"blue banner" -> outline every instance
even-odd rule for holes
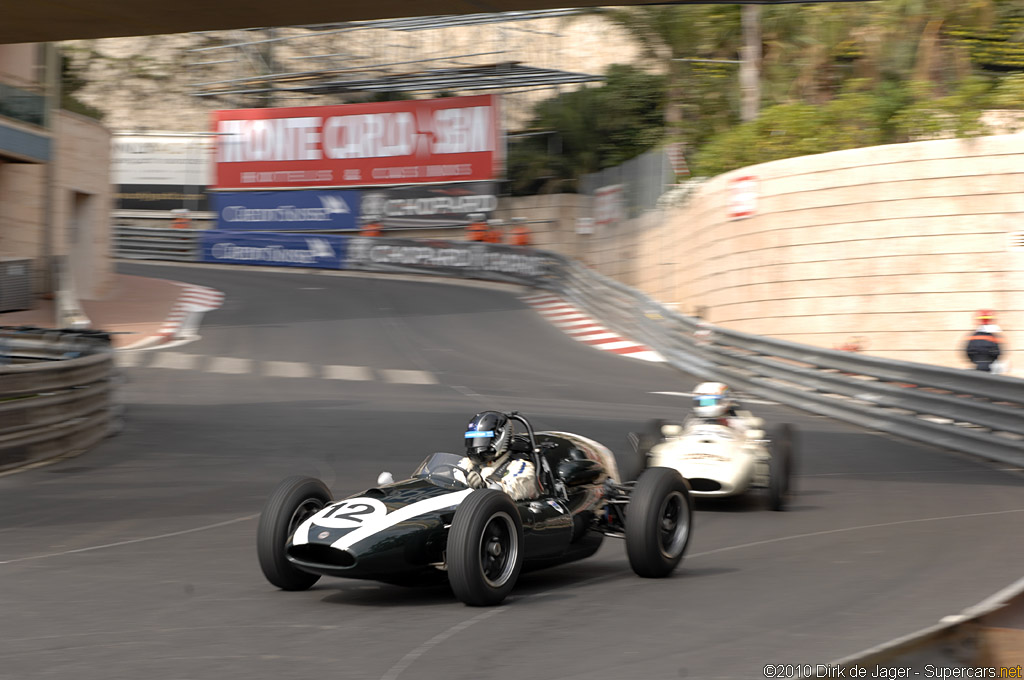
[[[218,214],[218,228],[222,230],[241,231],[327,231],[359,229],[358,218],[360,211],[360,192],[352,190],[303,190],[299,191],[217,192],[211,193],[213,208]]]
[[[299,267],[326,269],[343,269],[346,254],[348,237],[339,235],[243,233],[216,230],[207,230],[202,233],[201,261],[211,263],[225,263],[270,266]]]

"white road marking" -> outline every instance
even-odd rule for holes
[[[119,351],[115,353],[115,364],[119,367],[126,368],[139,366],[142,362],[145,356],[142,352],[134,351]]]
[[[437,380],[434,375],[426,371],[414,370],[403,370],[391,369],[389,370],[380,370],[381,375],[386,382],[400,384],[437,384]]]
[[[1015,513],[1024,513],[1023,509],[1018,509],[961,515],[905,520],[880,524],[866,525],[787,536],[714,549],[698,553],[688,553],[684,558],[689,559],[755,546],[822,535],[905,524],[996,515]],[[381,677],[381,680],[396,680],[408,667],[435,647],[456,634],[494,615],[511,610],[508,606],[488,610],[471,618],[459,623],[431,638],[408,653]],[[619,577],[615,574],[607,574],[583,581],[567,587],[573,589],[581,588],[602,581]],[[530,594],[515,599],[522,600],[545,597],[556,591],[552,590],[541,593]],[[568,588],[562,588],[557,592],[562,592]]]
[[[142,537],[110,543],[58,552],[30,556],[0,561],[0,565],[42,559],[129,545],[179,536],[221,527],[253,519],[259,516],[257,512],[249,515],[221,522],[163,534]]]
[[[1016,509],[921,518],[895,521],[891,522],[863,525],[784,536],[718,548],[686,556],[688,559],[768,544],[862,530],[881,528],[910,524],[1001,515],[1017,513],[1024,513],[1024,508]]]
[[[155,354],[153,360],[148,367],[153,368],[158,368],[182,370],[190,370],[195,368],[199,355],[163,351]]]
[[[562,329],[594,323],[593,319],[585,318],[586,317],[575,320],[558,321],[551,324],[558,328]]]
[[[263,372],[265,376],[272,377],[301,378],[312,377],[311,367],[306,362],[276,361],[263,361]]]
[[[208,366],[207,371],[215,373],[230,374],[240,374],[252,372],[252,360],[243,358],[225,357],[212,357]]]
[[[373,379],[372,371],[368,367],[360,366],[338,365],[327,365],[323,367],[323,377],[327,379],[360,381],[368,381]]]

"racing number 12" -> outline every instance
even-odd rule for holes
[[[352,522],[358,524],[364,520],[356,518],[363,515],[372,514],[374,511],[374,507],[365,503],[351,503],[344,501],[335,506],[332,511],[324,516],[326,518],[333,518]]]

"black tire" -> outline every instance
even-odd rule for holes
[[[307,590],[319,580],[321,576],[303,571],[288,561],[285,554],[286,544],[294,530],[304,521],[331,502],[331,493],[323,482],[315,478],[295,476],[286,479],[279,484],[266,503],[261,513],[257,531],[257,551],[260,565],[264,575],[271,584],[279,588],[290,591]]]
[[[693,513],[693,503],[688,484],[676,470],[663,467],[652,467],[641,474],[631,495],[626,511],[625,526],[626,548],[631,567],[637,575],[647,578],[662,578],[671,574],[681,561],[689,542],[692,531]]]
[[[494,489],[477,489],[458,506],[450,528],[447,543],[447,561],[449,582],[454,593],[459,600],[469,606],[492,606],[502,602],[515,585],[523,564],[523,527],[517,506],[507,494]]]
[[[768,491],[769,507],[775,511],[785,510],[792,494],[792,479],[794,468],[794,447],[795,431],[793,426],[787,423],[778,426],[772,430],[769,437],[771,457],[769,461],[769,486]]]

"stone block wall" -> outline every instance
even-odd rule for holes
[[[1024,134],[967,139],[953,139],[866,148],[777,161],[734,171],[708,181],[686,207],[669,212],[658,224],[643,230],[639,243],[638,287],[690,315],[703,306],[710,322],[739,330],[826,347],[840,346],[855,335],[864,337],[871,355],[957,367],[968,367],[960,349],[978,308],[992,308],[1008,337],[1013,373],[1024,376],[1024,354],[1013,348],[1024,346],[1024,253],[1008,248],[1011,233],[1024,230]],[[730,218],[735,178],[757,177],[757,206],[752,217]]]

